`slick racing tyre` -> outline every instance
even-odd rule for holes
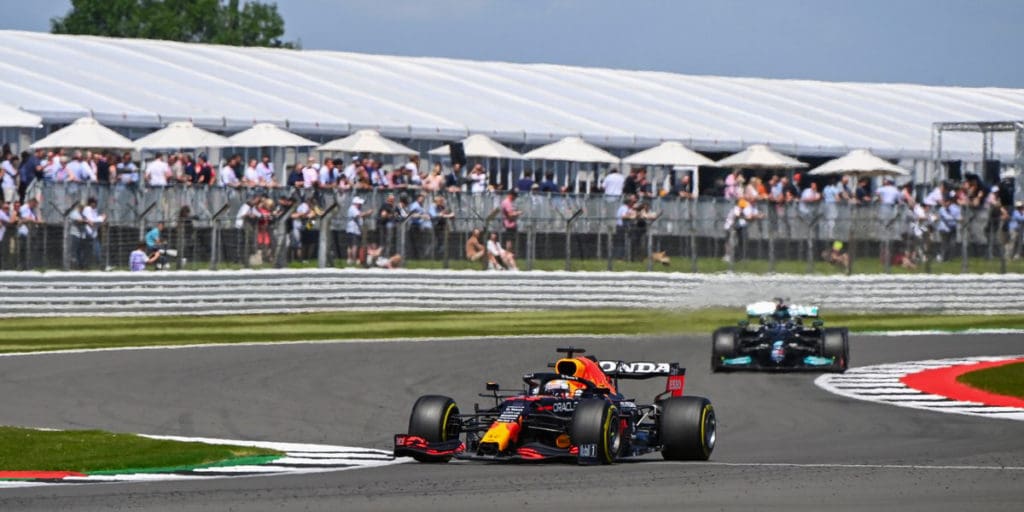
[[[830,368],[831,372],[844,373],[848,367],[849,359],[849,350],[848,329],[844,328],[829,328],[824,331],[822,339],[822,357],[830,358],[834,358],[834,363]]]
[[[457,439],[461,432],[461,426],[458,418],[459,410],[455,402],[450,397],[435,395],[426,395],[420,397],[413,406],[409,421],[409,427],[408,431],[410,435],[422,437],[429,442],[442,442]],[[421,462],[446,462],[450,459],[423,458],[414,456],[415,459]]]
[[[716,330],[713,335],[712,341],[711,370],[714,372],[723,371],[722,359],[734,357],[737,349],[738,328],[734,327],[723,327]]]
[[[661,410],[658,421],[658,429],[662,445],[662,455],[667,460],[708,460],[714,448],[717,434],[715,412],[710,402],[707,398],[692,396],[670,397],[660,402]]]
[[[580,462],[584,463],[595,458],[602,464],[610,464],[617,459],[622,444],[620,428],[620,423],[616,406],[603,399],[592,399],[579,402],[574,413],[570,430],[571,443],[580,448]]]

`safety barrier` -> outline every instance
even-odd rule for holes
[[[457,310],[474,311],[526,309],[633,308],[690,309],[704,307],[740,307],[750,302],[781,296],[796,302],[816,304],[827,310],[870,312],[954,312],[988,314],[1024,311],[1024,275],[899,275],[854,277],[729,274],[658,274],[619,272],[492,272],[473,271],[328,270],[67,273],[1,272],[0,317],[49,316],[240,314],[342,310]]]

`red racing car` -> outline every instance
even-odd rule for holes
[[[583,355],[584,348],[557,348],[565,356],[549,366],[555,371],[523,375],[525,389],[512,392],[500,389],[496,383],[487,383],[487,393],[480,396],[494,399],[494,407],[483,409],[475,404],[473,413],[462,413],[452,398],[438,395],[421,396],[413,405],[408,433],[395,436],[395,457],[408,456],[422,462],[447,462],[453,458],[492,461],[575,461],[581,464],[609,464],[621,459],[658,451],[668,460],[708,460],[717,440],[715,412],[708,398],[683,395],[686,371],[676,363],[603,361]],[[656,396],[651,404],[641,404],[619,392],[619,380],[666,376],[666,391]]]

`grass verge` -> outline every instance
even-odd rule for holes
[[[498,312],[422,311],[335,312],[230,316],[23,318],[0,320],[0,352],[22,352],[51,350],[194,344],[344,339],[476,336],[500,335],[575,334],[661,334],[678,333],[709,334],[718,326],[731,325],[742,318],[742,311],[730,308],[689,311],[644,310],[634,309]],[[898,314],[864,315],[825,312],[827,326],[846,326],[855,331],[1004,328],[1024,328],[1024,315],[920,315]]]
[[[129,469],[141,471],[172,470],[217,465],[222,462],[241,458],[264,461],[283,454],[276,451],[259,448],[151,439],[131,434],[118,434],[95,430],[71,431],[51,431],[12,427],[0,427],[0,471],[73,471],[85,473],[110,473]]]
[[[957,378],[958,382],[987,391],[998,394],[1024,398],[1024,362],[1022,362],[966,373]]]

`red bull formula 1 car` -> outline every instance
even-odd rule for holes
[[[482,408],[475,403],[473,413],[463,413],[451,398],[438,395],[424,395],[414,403],[410,417],[408,433],[395,436],[395,457],[407,456],[421,462],[447,462],[453,458],[490,461],[574,461],[580,464],[609,464],[621,459],[658,451],[668,460],[707,460],[714,449],[716,438],[715,411],[707,398],[683,395],[686,370],[675,363],[601,361],[583,354],[584,348],[557,348],[565,356],[549,366],[555,371],[524,374],[525,390],[501,390],[496,383],[488,382],[486,388],[489,393],[480,396],[494,399],[494,407]],[[666,376],[666,391],[656,396],[651,404],[642,404],[620,392],[618,381]]]

